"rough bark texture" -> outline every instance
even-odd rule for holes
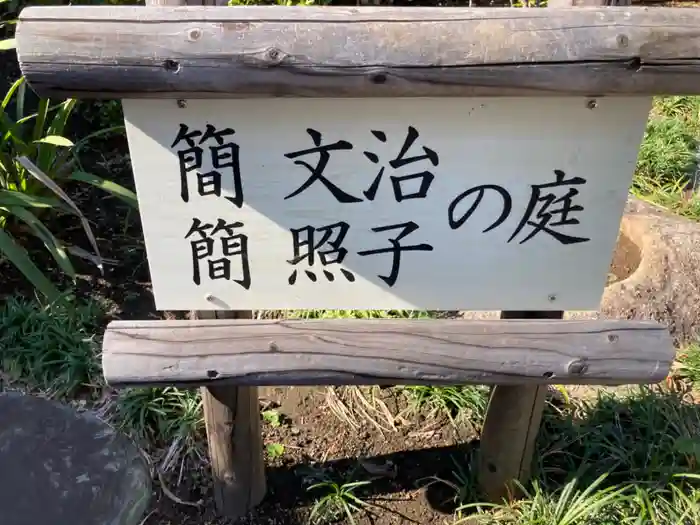
[[[671,341],[666,330],[656,323],[633,323],[622,321],[552,321],[531,319],[467,323],[460,320],[388,320],[228,321],[120,321],[109,324],[103,343],[103,366],[105,378],[113,385],[201,384],[210,385],[424,384],[492,383],[509,384],[583,383],[594,384],[653,383],[665,377],[673,357]]]
[[[32,89],[45,96],[167,98],[312,96],[316,97],[521,95],[690,94],[700,92],[700,12],[678,8],[593,7],[582,9],[347,7],[207,7],[158,8],[69,6],[65,7],[29,7],[23,11],[17,32],[18,54],[23,73]]]

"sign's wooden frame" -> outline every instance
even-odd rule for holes
[[[22,70],[32,88],[42,96],[191,98],[300,96],[365,97],[434,96],[523,96],[643,94],[686,94],[696,90],[700,66],[700,12],[682,8],[555,8],[544,10],[509,8],[277,7],[185,7],[169,9],[146,7],[74,6],[69,9],[62,7],[31,7],[24,10],[16,34]]]
[[[216,0],[148,0],[149,7],[29,7],[21,13],[16,35],[20,65],[30,87],[41,96],[91,98],[210,98],[298,96],[367,97],[441,96],[588,96],[700,94],[700,12],[690,9],[629,7],[630,0],[549,0],[551,9],[483,8],[412,8],[216,7]],[[560,311],[501,312],[502,322],[416,321],[398,322],[254,322],[251,312],[216,311],[195,313],[198,319],[238,319],[234,321],[114,322],[107,329],[103,346],[105,376],[112,385],[201,385],[217,506],[221,514],[237,518],[261,502],[265,491],[257,384],[453,383],[480,382],[494,385],[481,438],[479,481],[484,494],[494,501],[514,492],[513,480],[527,481],[548,383],[653,383],[665,377],[675,354],[667,331],[656,323],[619,321],[567,322]],[[342,338],[363,336],[366,344],[360,349],[347,350]],[[377,360],[377,344],[394,349],[391,360]],[[437,347],[443,352],[437,361],[429,352]]]

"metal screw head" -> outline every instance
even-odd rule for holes
[[[620,337],[616,334],[608,334],[607,336],[607,340],[612,343],[617,342],[619,338]]]
[[[190,41],[194,41],[199,39],[202,35],[202,31],[197,28],[193,28],[195,29],[191,29],[188,33],[188,38]]]
[[[548,295],[548,299],[551,303],[552,302],[556,301],[557,297],[555,294],[552,294]]]
[[[178,108],[183,109],[187,107],[187,104],[186,100],[180,99],[178,101],[177,99],[177,104]]]
[[[214,300],[214,296],[210,293],[209,293],[205,295],[205,300],[212,302]]]
[[[627,35],[621,34],[619,35],[618,35],[616,39],[617,43],[620,47],[627,47],[629,43],[629,39]]]
[[[593,99],[592,99],[588,101],[586,105],[588,109],[594,109],[598,107],[598,103],[597,100]]]

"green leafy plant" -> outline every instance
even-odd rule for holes
[[[677,361],[677,367],[676,371],[680,376],[685,378],[691,382],[696,389],[700,384],[700,344],[695,343],[690,345],[679,353]]]
[[[4,51],[16,48],[15,47],[16,43],[14,38],[7,38],[0,40],[0,51]],[[9,25],[9,22],[2,22],[0,25],[0,29],[4,28],[7,25]]]
[[[515,482],[525,495],[523,500],[497,505],[491,505],[492,509],[490,513],[462,517],[455,524],[475,523],[492,525],[501,524],[511,524],[516,525],[529,524],[566,525],[603,525],[620,521],[616,517],[616,510],[627,502],[629,497],[625,495],[627,487],[602,486],[606,476],[602,475],[581,491],[579,480],[574,478],[558,492],[553,494],[547,493],[535,480],[532,490],[528,491],[522,484]],[[474,507],[484,507],[484,504],[468,504],[460,507],[460,514]]]
[[[279,412],[276,410],[266,410],[262,412],[262,419],[273,427],[279,427],[281,424],[281,420]]]
[[[280,457],[284,454],[285,448],[283,444],[277,443],[271,443],[266,446],[266,450],[269,457],[273,459]]]
[[[484,420],[488,399],[488,389],[481,386],[466,385],[442,387],[418,385],[402,387],[409,400],[409,413],[417,413],[426,408],[434,417],[446,416],[453,422],[466,418],[471,418],[476,424]]]
[[[355,524],[354,514],[359,511],[368,509],[371,505],[358,497],[354,492],[359,488],[371,484],[370,480],[356,481],[343,480],[339,481],[332,479],[329,475],[324,473],[317,482],[308,487],[307,491],[324,493],[315,501],[310,514],[310,522],[316,524],[328,523],[336,521],[345,516],[351,524]]]
[[[123,390],[120,394],[116,408],[117,427],[143,442],[155,447],[170,446],[176,439],[185,450],[192,450],[204,429],[204,419],[201,396],[197,390],[179,389],[172,387],[163,388],[137,388]]]
[[[28,114],[25,103],[26,83],[21,77],[10,88],[0,104],[0,133],[2,137],[0,144],[0,256],[15,265],[34,287],[50,301],[59,300],[60,294],[56,287],[36,265],[25,247],[28,237],[35,237],[42,242],[61,270],[73,280],[77,276],[64,242],[57,238],[46,225],[48,219],[64,212],[78,217],[95,252],[95,261],[101,270],[101,260],[95,238],[87,220],[73,200],[61,189],[61,185],[69,181],[80,181],[100,188],[136,208],[137,202],[135,194],[126,188],[88,172],[83,168],[78,155],[82,147],[92,138],[114,132],[118,128],[107,128],[91,134],[75,143],[64,135],[76,102],[73,98],[52,105],[52,100],[45,98],[39,99],[36,111]]]

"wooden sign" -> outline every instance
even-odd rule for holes
[[[649,96],[590,99],[581,97],[523,98],[302,98],[198,100],[124,100],[127,130],[156,304],[158,309],[275,309],[279,308],[537,310],[596,309],[599,305],[651,103]]]

